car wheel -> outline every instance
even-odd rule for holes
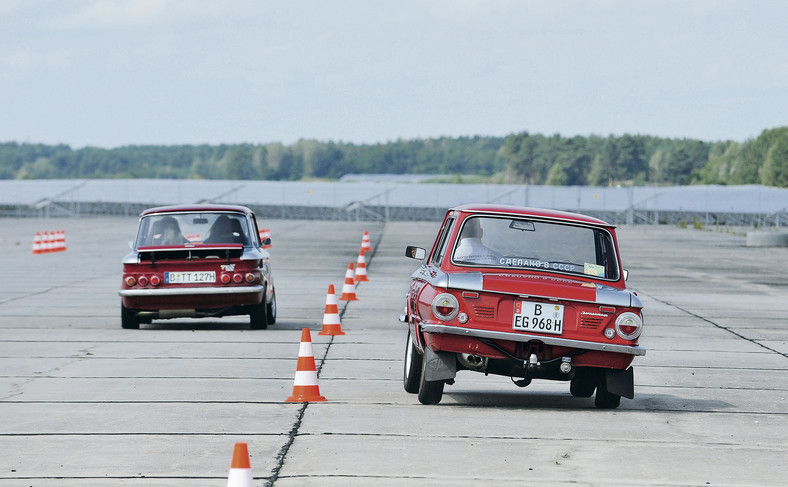
[[[445,381],[441,380],[435,381],[425,381],[425,374],[426,368],[424,366],[422,357],[422,367],[419,376],[420,378],[419,383],[418,398],[421,403],[426,405],[433,404],[438,404],[441,400],[445,384]]]
[[[250,329],[266,329],[268,325],[267,312],[267,305],[264,298],[262,302],[256,305],[252,305],[249,313],[250,319]]]
[[[600,370],[599,377],[595,398],[595,406],[600,409],[616,409],[620,404],[621,396],[612,393],[608,391],[606,381],[606,374]]]
[[[409,393],[418,393],[420,386],[420,379],[423,361],[423,357],[413,343],[410,329],[407,336],[403,372],[403,383],[405,391]]]
[[[139,329],[140,325],[140,322],[136,316],[136,313],[122,305],[121,306],[121,325],[123,329]]]
[[[598,372],[595,368],[579,367],[575,370],[575,374],[570,383],[570,394],[575,397],[587,398],[592,396],[597,386],[598,378]]]
[[[269,325],[274,325],[276,322],[276,315],[277,311],[276,304],[276,295],[274,290],[272,293],[272,298],[271,302],[266,305],[267,323]]]

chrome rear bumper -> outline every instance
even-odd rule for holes
[[[250,294],[260,293],[264,290],[264,286],[256,285],[257,286],[209,287],[186,287],[180,288],[140,289],[120,290],[119,295],[123,297],[150,297],[173,296],[204,295],[227,295]]]

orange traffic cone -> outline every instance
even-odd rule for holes
[[[292,395],[286,399],[286,402],[311,402],[324,401],[327,399],[320,395],[317,379],[317,375],[311,339],[310,328],[302,328],[302,334]]]
[[[341,295],[338,300],[349,301],[354,301],[359,299],[356,296],[356,292],[354,280],[355,274],[354,268],[354,264],[351,262],[348,267],[346,273]]]
[[[247,443],[240,443],[235,443],[232,461],[228,476],[227,487],[253,487],[253,482],[250,466]]]
[[[363,235],[361,249],[365,252],[373,250],[371,246],[369,232],[365,230]]]
[[[268,248],[272,247],[271,240],[270,242],[271,234],[270,229],[266,228],[262,228],[257,232],[259,232],[260,240],[263,244],[262,245],[263,248]],[[264,243],[266,239],[269,239],[268,243]]]
[[[37,254],[44,253],[41,234],[40,232],[36,232],[34,239],[34,241],[32,251],[33,254]]]
[[[322,329],[319,333],[319,335],[345,335],[341,328],[341,322],[338,310],[338,304],[334,286],[333,284],[328,286]]]
[[[55,232],[55,240],[54,251],[63,251],[67,250],[65,242],[65,230],[59,230]]]
[[[42,248],[42,253],[46,253],[51,252],[52,246],[51,240],[50,239],[49,232],[45,231],[44,233],[43,231],[42,243],[41,250]]]
[[[355,273],[355,282],[369,281],[366,268],[365,252],[362,247],[359,252]]]

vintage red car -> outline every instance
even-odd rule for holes
[[[440,402],[446,384],[453,384],[459,369],[511,377],[514,383],[522,388],[535,379],[568,381],[573,397],[592,397],[598,408],[617,408],[621,397],[634,398],[633,358],[647,353],[637,342],[643,328],[642,304],[634,292],[627,290],[614,227],[596,218],[566,212],[497,205],[464,205],[448,210],[429,254],[421,247],[407,246],[406,256],[425,261],[413,274],[405,311],[400,320],[408,324],[409,334],[406,346],[403,380],[406,392],[417,393],[420,403],[433,404]]]
[[[184,205],[150,208],[141,214],[136,239],[131,245],[133,251],[123,259],[123,274],[121,288],[121,324],[123,328],[138,329],[141,323],[151,323],[151,320],[185,317],[219,317],[231,315],[249,315],[251,328],[263,329],[276,322],[276,297],[269,253],[263,246],[271,243],[269,238],[261,242],[255,215],[248,207],[230,205]]]

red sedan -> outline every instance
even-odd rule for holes
[[[121,287],[121,324],[123,328],[139,328],[140,323],[149,323],[153,320],[183,317],[218,317],[232,315],[249,315],[251,328],[262,329],[276,322],[276,299],[269,252],[262,247],[270,243],[270,239],[261,242],[254,212],[245,207],[229,205],[191,205],[150,208],[141,214],[136,239],[132,244],[132,252],[123,259],[123,275]]]
[[[511,377],[515,385],[525,387],[534,379],[568,381],[573,397],[594,397],[597,408],[618,408],[621,397],[634,397],[633,358],[647,353],[637,342],[643,328],[642,303],[625,285],[626,272],[621,265],[614,227],[598,219],[571,213],[509,206],[467,205],[448,210],[429,255],[424,248],[408,246],[405,255],[424,261],[413,275],[402,320],[409,326],[403,377],[405,391],[418,394],[419,402],[436,405],[441,400],[445,384],[453,384],[458,369]]]

